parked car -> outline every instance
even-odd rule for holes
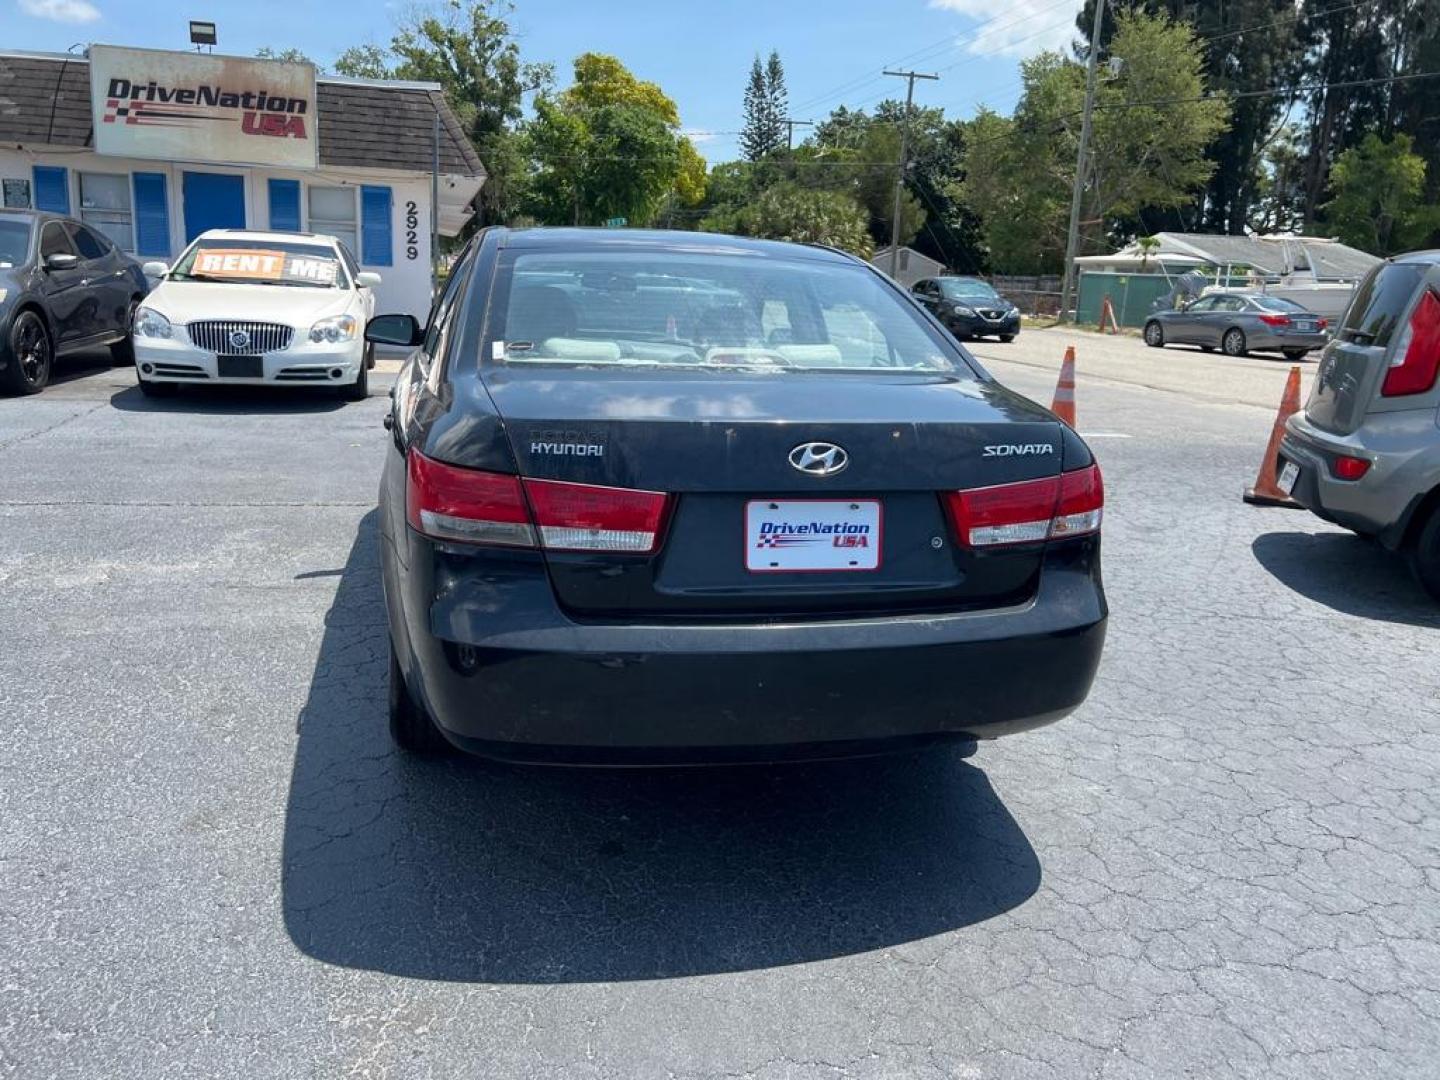
[[[1252,352],[1279,352],[1292,361],[1301,359],[1310,351],[1325,346],[1328,320],[1287,299],[1259,294],[1219,292],[1205,295],[1177,310],[1154,312],[1146,321],[1143,332],[1145,343],[1156,348],[1169,344],[1192,344],[1207,352],[1218,348],[1227,355],[1239,357]]]
[[[200,235],[172,266],[147,262],[143,272],[161,280],[134,316],[134,344],[137,376],[141,390],[148,395],[173,394],[180,384],[225,385],[322,385],[342,388],[348,398],[361,401],[368,395],[368,374],[375,356],[363,339],[364,326],[374,311],[374,289],[381,275],[361,271],[345,245],[328,235],[217,229]]]
[[[107,236],[78,221],[54,214],[12,209],[0,211],[0,390],[14,394],[33,394],[43,389],[51,378],[56,357],[108,345],[117,363],[131,362],[128,332],[131,314],[149,287],[138,265],[117,249]]]
[[[1108,615],[1099,570],[1102,476],[1083,440],[1046,410],[998,384],[894,283],[862,261],[828,249],[697,233],[499,228],[482,231],[457,264],[423,331],[411,315],[380,315],[367,328],[370,342],[417,348],[397,379],[380,499],[382,567],[391,641],[390,729],[401,746],[535,760],[688,762],[840,756],[948,739],[991,738],[1059,720],[1085,699],[1099,660]]]
[[[1280,486],[1318,516],[1373,538],[1388,549],[1404,554],[1427,591],[1440,598],[1440,337],[1440,250],[1399,256],[1376,266],[1360,284],[1331,342],[1324,351],[1306,407],[1288,420],[1280,451]]]
[[[1003,342],[1010,342],[1018,335],[1020,328],[1020,313],[1017,307],[1001,296],[986,282],[978,278],[958,276],[921,279],[912,286],[911,294],[930,311],[961,341],[993,335]]]

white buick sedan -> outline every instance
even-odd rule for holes
[[[143,267],[148,277],[161,279],[134,314],[133,332],[136,372],[142,392],[152,396],[174,393],[178,384],[321,385],[340,387],[350,400],[363,400],[368,394],[368,369],[374,365],[373,350],[364,342],[364,329],[374,310],[373,288],[381,282],[378,274],[360,271],[350,252],[332,236],[224,229],[208,231],[199,236],[172,266],[152,261]]]

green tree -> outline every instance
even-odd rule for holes
[[[1427,204],[1424,198],[1426,163],[1413,149],[1413,139],[1402,133],[1387,141],[1372,133],[1337,158],[1329,176],[1329,185],[1335,196],[1323,206],[1329,222],[1346,243],[1384,257],[1423,245],[1440,223],[1440,208]]]
[[[873,254],[874,248],[868,230],[867,214],[854,198],[842,192],[808,189],[787,181],[768,188],[752,203],[737,209],[728,209],[705,219],[700,226],[707,231],[720,231],[793,242],[824,244],[842,249],[867,259]]]
[[[386,79],[391,77],[388,55],[384,49],[373,45],[360,45],[347,48],[336,59],[334,69],[337,74],[355,78]]]
[[[556,95],[541,94],[535,101],[536,117],[527,127],[528,145],[534,157],[529,208],[539,220],[555,223],[597,224],[616,216],[637,224],[654,221],[672,196],[685,202],[698,203],[704,192],[703,162],[691,143],[678,133],[678,109],[656,84],[638,80],[613,57],[586,53],[574,61],[574,84]]]
[[[1119,11],[1110,53],[1121,61],[1119,75],[1105,80],[1097,89],[1090,151],[1082,193],[1082,241],[1093,249],[1128,238],[1107,234],[1107,227],[1140,214],[1145,208],[1187,201],[1207,182],[1214,168],[1205,151],[1228,123],[1228,104],[1222,96],[1207,95],[1200,47],[1188,26],[1141,12]],[[1025,272],[1058,271],[1062,260],[1083,102],[1084,66],[1057,53],[1043,53],[1022,63],[1023,92],[1011,119],[984,112],[966,127],[965,178],[957,187],[958,197],[982,215],[987,242],[997,269]]]
[[[744,97],[742,130],[740,137],[740,147],[746,160],[757,161],[783,146],[785,137],[785,96],[783,72],[777,53],[772,51],[768,67],[763,67],[758,55],[754,58]]]
[[[548,86],[554,74],[549,64],[524,64],[507,20],[514,7],[504,0],[449,0],[437,10],[415,12],[401,25],[389,49],[397,60],[390,74],[395,78],[440,83],[450,106],[465,127],[490,176],[480,196],[481,223],[510,220],[519,210],[526,177],[523,149],[516,141],[515,125],[522,119],[522,94]]]
[[[281,50],[277,50],[268,46],[257,49],[255,56],[260,59],[270,60],[294,63],[309,63],[323,73],[323,68],[300,50],[292,47]]]

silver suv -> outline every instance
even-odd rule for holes
[[[1280,452],[1280,486],[1320,517],[1374,538],[1390,550],[1405,553],[1424,588],[1440,600],[1440,346],[1440,250],[1403,255],[1377,265],[1359,285],[1333,339],[1323,351],[1313,389],[1304,409],[1289,419]]]

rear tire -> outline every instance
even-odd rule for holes
[[[1014,341],[1016,336],[1015,334],[1002,334],[998,336],[1001,343],[1009,343]]]
[[[1215,351],[1215,347],[1210,345],[1200,345],[1199,347],[1202,352],[1208,353],[1212,353]]]
[[[354,402],[363,401],[368,398],[368,366],[366,358],[362,358],[358,375],[355,382],[343,389],[342,394],[345,400]]]
[[[1305,349],[1286,349],[1282,351],[1284,356],[1288,361],[1295,362],[1303,361],[1309,350]]]
[[[1222,339],[1221,349],[1226,355],[1234,357],[1245,357],[1248,353],[1244,332],[1238,328],[1233,327],[1226,331]]]
[[[1145,342],[1150,347],[1157,348],[1164,347],[1164,333],[1163,328],[1158,321],[1152,320],[1145,324],[1143,334]]]
[[[52,341],[41,317],[33,310],[28,309],[17,313],[12,322],[7,343],[9,361],[0,373],[0,389],[15,395],[28,395],[40,392],[49,382],[53,368],[54,354]]]
[[[1417,580],[1435,600],[1440,601],[1440,508],[1433,510],[1408,554],[1411,569]]]
[[[393,740],[399,747],[411,753],[430,756],[438,756],[453,753],[453,748],[440,732],[422,706],[414,699],[405,682],[393,641],[391,640],[388,691],[389,730]]]

